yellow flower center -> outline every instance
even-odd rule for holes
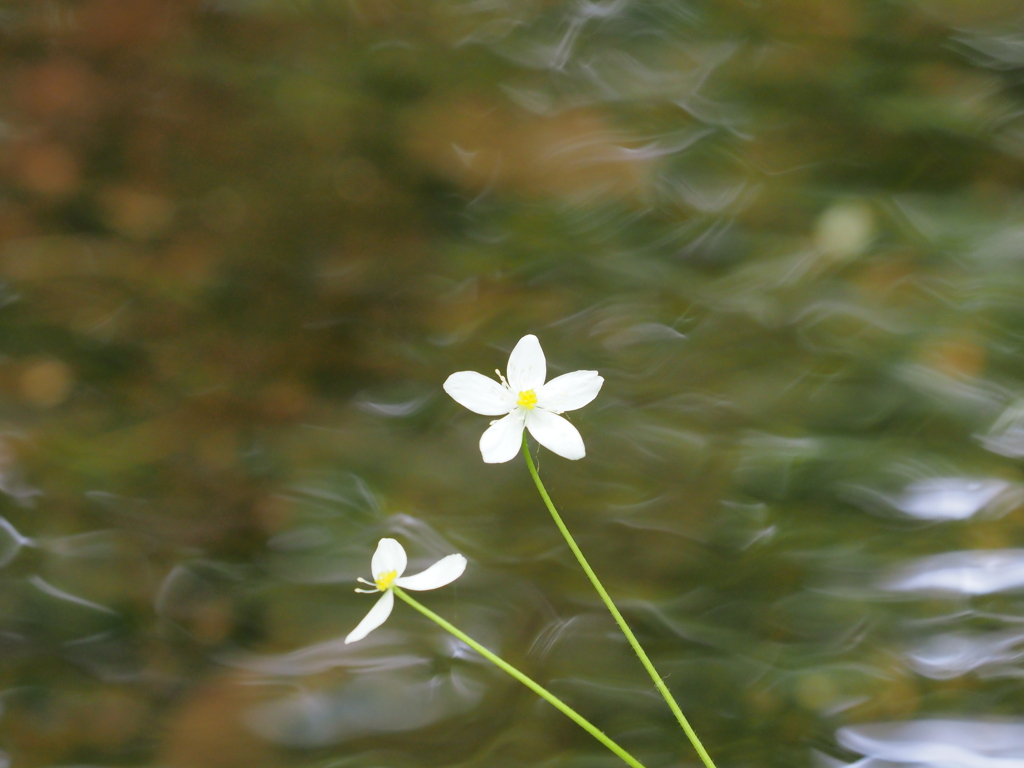
[[[534,390],[520,391],[517,403],[518,405],[530,410],[534,409],[537,402],[537,395]]]
[[[382,574],[375,579],[375,583],[379,590],[384,591],[391,587],[397,576],[397,570],[392,570]]]

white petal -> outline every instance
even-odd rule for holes
[[[449,584],[462,575],[467,565],[467,559],[462,554],[454,554],[443,558],[422,572],[412,576],[400,578],[395,581],[396,585],[405,589],[417,591],[436,589]]]
[[[477,372],[465,371],[452,374],[445,382],[443,388],[455,401],[477,414],[494,416],[508,414],[515,406],[517,396],[494,380]]]
[[[482,434],[480,441],[480,449],[485,463],[503,463],[509,461],[515,457],[519,451],[522,441],[522,433],[524,422],[524,415],[520,408],[503,418],[496,421]]]
[[[564,418],[536,407],[527,415],[526,426],[532,435],[545,447],[566,459],[577,460],[585,457],[585,449],[582,438],[576,428]]]
[[[605,380],[595,371],[577,371],[559,376],[547,382],[537,393],[537,407],[556,413],[579,409],[588,404],[597,396]]]
[[[546,377],[546,361],[538,339],[533,335],[527,335],[521,339],[511,353],[508,364],[507,378],[513,392],[517,397],[519,392],[531,390],[539,390],[542,386]]]
[[[371,573],[376,581],[381,575],[395,570],[397,576],[401,576],[404,572],[407,565],[407,558],[405,550],[399,542],[390,538],[382,538],[371,560]]]
[[[345,637],[345,645],[362,639],[386,621],[392,611],[394,603],[394,596],[392,591],[388,588],[356,628]]]

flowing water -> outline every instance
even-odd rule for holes
[[[401,603],[382,628],[352,646],[342,642],[375,599],[352,592],[382,535],[404,543],[414,571],[453,551],[470,559],[465,576],[422,602],[571,703],[649,767],[694,766],[698,759],[550,521],[522,460],[485,466],[476,444],[489,419],[460,408],[440,388],[452,371],[503,369],[518,338],[535,332],[545,349],[550,375],[590,368],[606,378],[598,399],[572,416],[589,454],[577,462],[540,450],[540,471],[565,519],[717,762],[718,767],[1020,768],[1024,753],[1024,13],[1012,0],[10,0],[0,17],[0,765],[192,768],[611,768],[622,764],[553,708]]]

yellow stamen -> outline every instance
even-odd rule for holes
[[[397,570],[392,570],[382,574],[376,578],[375,583],[379,590],[384,591],[391,587],[397,576]]]
[[[537,402],[537,395],[534,390],[520,391],[517,403],[518,405],[530,410],[534,409]]]

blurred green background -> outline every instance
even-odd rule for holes
[[[437,0],[11,0],[0,9],[0,764],[14,766],[160,766],[168,768],[486,768],[615,766],[619,762],[557,712],[400,604],[387,625],[354,647],[340,644],[372,602],[352,591],[381,535],[398,537],[417,568],[455,550],[471,559],[464,578],[423,601],[563,697],[652,768],[697,764],[695,755],[553,528],[522,462],[484,466],[476,442],[488,422],[453,403],[440,388],[452,371],[501,369],[522,334],[538,334],[553,374],[596,368],[607,380],[597,401],[572,416],[589,450],[579,463],[539,453],[547,488],[720,767],[840,765],[860,757],[837,729],[936,717],[1010,717],[1021,712],[1024,638],[1022,521],[1024,428],[1024,25],[1019,2],[992,0]]]

